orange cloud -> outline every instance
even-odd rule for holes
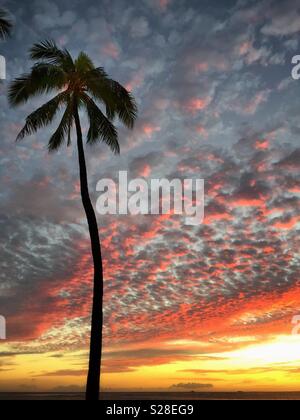
[[[265,202],[263,199],[259,198],[240,198],[231,203],[235,207],[256,207],[265,206]]]
[[[300,217],[299,216],[295,216],[286,221],[279,221],[273,224],[274,228],[279,229],[288,230],[293,228],[299,223],[300,219]]]
[[[149,177],[151,173],[151,169],[150,165],[146,164],[141,171],[140,174],[141,177],[147,178]]]
[[[270,144],[268,140],[264,139],[265,140],[257,140],[255,146],[256,149],[259,150],[266,150],[268,149]]]

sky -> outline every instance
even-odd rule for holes
[[[105,277],[105,319],[102,387],[106,390],[239,391],[299,391],[300,371],[300,336],[293,333],[292,318],[300,315],[299,240],[300,158],[299,81],[292,79],[292,57],[299,54],[300,0],[97,0],[23,1],[2,0],[15,23],[13,37],[0,45],[0,52],[7,60],[7,80],[0,85],[0,122],[2,136],[0,146],[0,254],[0,314],[7,319],[7,340],[0,341],[0,391],[76,391],[84,388],[87,367],[92,277],[92,265],[88,233],[80,198],[76,147],[64,147],[56,154],[48,155],[47,144],[55,124],[18,144],[14,141],[27,115],[46,100],[40,97],[15,110],[9,108],[6,96],[9,81],[30,69],[28,50],[36,42],[51,38],[75,56],[82,50],[89,54],[97,66],[103,66],[110,76],[131,90],[138,103],[139,115],[134,132],[118,126],[122,155],[114,157],[105,145],[86,146],[86,152],[91,194],[94,205],[98,197],[95,186],[102,177],[116,179],[120,170],[128,171],[130,178],[200,178],[205,180],[205,219],[201,226],[186,226],[181,216],[97,216],[103,246]],[[83,118],[84,134],[88,125]]]

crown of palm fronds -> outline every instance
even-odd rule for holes
[[[12,28],[12,24],[10,20],[6,11],[0,8],[0,38],[3,39],[10,35]]]
[[[30,52],[30,58],[36,62],[30,72],[17,79],[9,86],[9,101],[12,106],[18,106],[36,95],[54,92],[59,92],[54,98],[27,117],[25,126],[18,135],[18,141],[26,136],[35,133],[38,129],[46,126],[52,122],[60,109],[64,109],[63,117],[56,131],[51,138],[48,145],[49,151],[57,150],[65,140],[70,144],[70,136],[74,121],[75,109],[85,109],[89,124],[89,128],[86,142],[92,144],[98,141],[104,142],[116,153],[120,152],[117,130],[113,123],[116,116],[127,128],[133,128],[137,113],[137,107],[133,96],[121,85],[108,77],[103,68],[95,67],[91,59],[82,51],[75,61],[66,49],[61,49],[52,41],[47,41],[34,45]],[[97,102],[104,106],[106,113],[102,112]]]

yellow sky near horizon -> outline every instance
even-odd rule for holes
[[[300,336],[280,335],[271,340],[257,345],[245,344],[247,338],[243,336],[243,346],[236,350],[227,352],[195,355],[192,360],[180,360],[159,365],[147,366],[140,366],[127,372],[103,373],[102,388],[111,391],[125,390],[178,391],[289,391],[300,391]],[[0,391],[4,392],[13,391],[25,392],[38,391],[79,391],[84,388],[86,371],[86,354],[82,352],[66,352],[62,358],[52,353],[19,355],[5,358],[1,366]],[[181,345],[185,347],[196,342],[183,341],[176,341],[177,348]],[[1,343],[1,353],[9,350],[9,345]],[[185,384],[181,388],[178,384]]]

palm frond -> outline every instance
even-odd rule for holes
[[[30,52],[30,56],[32,60],[43,60],[48,62],[48,63],[60,66],[66,71],[70,71],[74,70],[74,63],[72,58],[69,52],[65,49],[60,49],[54,41],[50,40],[46,40],[36,44],[31,48]]]
[[[25,137],[34,134],[37,130],[46,126],[51,123],[62,105],[68,102],[69,96],[67,93],[61,93],[51,100],[42,106],[27,117],[25,126],[23,128],[20,132],[17,138],[17,141],[21,140]]]
[[[105,99],[102,95],[103,91],[104,93],[109,83],[109,78],[107,74],[103,68],[102,67],[98,67],[93,69],[85,75],[85,80],[88,92],[95,98],[93,99],[100,100],[106,106]]]
[[[74,119],[73,114],[73,103],[71,99],[68,104],[64,113],[61,121],[57,129],[51,138],[48,144],[48,148],[49,152],[54,152],[58,150],[62,146],[63,142],[67,139],[68,146],[70,145],[71,139],[71,132],[73,124]]]
[[[78,57],[75,61],[74,64],[77,72],[81,74],[82,75],[84,75],[89,72],[95,69],[93,62],[88,55],[83,52],[81,52]]]
[[[132,129],[137,118],[138,110],[137,105],[134,98],[132,94],[125,89],[121,84],[111,79],[109,82],[111,97],[114,105],[112,107],[113,112],[117,113],[118,116],[125,126]]]
[[[117,115],[124,125],[129,128],[133,128],[135,120],[136,120],[138,111],[136,103],[131,93],[126,90],[122,85],[108,77],[101,67],[93,70],[88,74],[86,76],[86,81],[87,89],[94,98],[105,104],[107,116],[111,121]]]
[[[97,83],[103,81],[101,82],[108,80],[108,76],[103,67],[96,67],[98,68],[93,68],[86,76],[88,81],[92,83],[92,82]]]
[[[102,141],[108,145],[115,154],[120,154],[120,146],[119,146],[117,130],[110,120],[105,116],[93,100],[92,98],[85,94],[81,94],[81,99],[86,108],[89,120],[90,125],[87,137],[87,143],[92,144],[98,141]]]
[[[10,106],[17,106],[27,102],[32,97],[39,94],[49,93],[54,90],[61,90],[67,82],[66,75],[61,68],[53,64],[37,63],[32,69],[30,73],[24,75],[14,80],[10,85],[8,95]]]
[[[11,34],[12,26],[13,26],[12,23],[9,18],[7,13],[2,9],[0,9],[0,38],[3,39],[4,39]]]

